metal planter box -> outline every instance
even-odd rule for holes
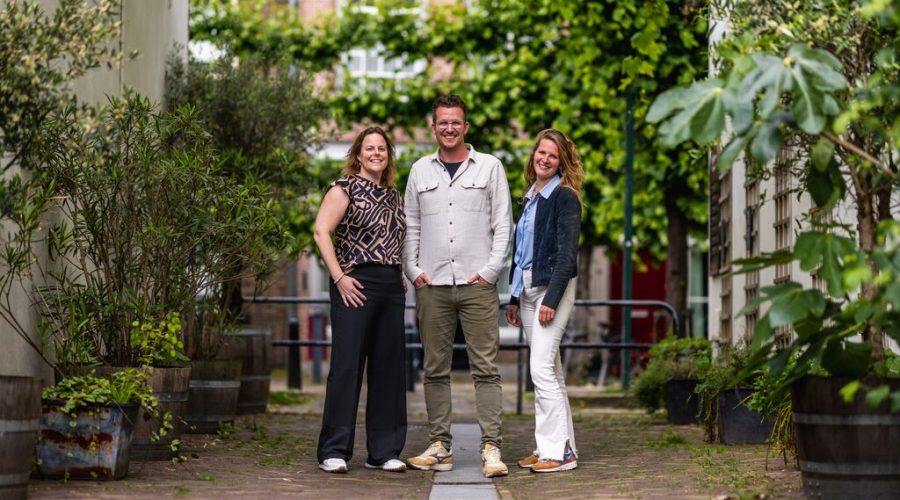
[[[136,421],[139,407],[135,404],[85,407],[78,409],[73,417],[61,410],[63,402],[43,400],[37,447],[38,466],[37,471],[39,475],[47,477],[64,477],[72,479],[105,480],[120,479],[127,476],[134,425]]]

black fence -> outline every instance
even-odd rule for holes
[[[319,325],[314,325],[311,339],[299,339],[299,321],[293,316],[288,323],[288,340],[276,340],[271,343],[277,347],[285,347],[289,349],[287,368],[288,388],[302,388],[302,358],[300,354],[300,347],[317,347],[313,352],[313,368],[312,377],[315,382],[321,382],[323,354],[321,348],[330,347],[332,342],[324,338],[324,321],[318,317]],[[610,300],[582,299],[575,301],[575,307],[657,308],[668,314],[672,322],[673,333],[677,338],[681,332],[677,314],[671,305],[664,301],[646,300]],[[525,357],[522,352],[530,348],[524,338],[524,329],[519,326],[518,342],[500,342],[499,350],[517,350],[517,400],[516,409],[518,414],[522,413],[526,379]],[[406,331],[407,389],[412,393],[415,389],[418,369],[416,361],[422,348],[417,329],[413,328]],[[632,350],[648,350],[653,344],[632,342],[580,342],[562,341],[559,349],[603,349],[631,351]],[[331,301],[327,298],[292,297],[286,296],[257,296],[244,298],[244,302],[252,303],[326,305]],[[466,350],[466,344],[453,344],[453,350]],[[415,309],[415,304],[411,303],[404,306],[408,309]],[[505,309],[509,303],[501,303],[501,309]]]

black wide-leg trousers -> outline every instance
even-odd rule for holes
[[[361,282],[366,300],[362,307],[346,307],[333,282],[330,288],[331,305],[332,347],[322,426],[318,442],[317,457],[320,463],[327,458],[351,459],[353,451],[357,411],[364,368],[367,376],[366,429],[368,455],[367,462],[373,465],[380,465],[390,459],[399,458],[405,443],[407,428],[404,360],[405,356],[404,311],[405,297],[399,268],[383,265],[361,265],[347,274]]]

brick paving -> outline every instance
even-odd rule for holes
[[[779,457],[770,458],[767,471],[765,445],[728,446],[703,444],[701,428],[669,426],[661,416],[650,416],[629,407],[628,400],[585,388],[571,388],[579,455],[579,468],[569,472],[539,475],[515,467],[514,460],[532,451],[533,415],[515,415],[515,384],[504,385],[504,459],[510,466],[510,476],[493,480],[502,499],[540,498],[802,498],[799,474],[793,467],[785,468]],[[347,475],[326,475],[318,470],[315,460],[315,443],[321,418],[322,386],[307,386],[303,404],[271,407],[268,414],[237,419],[234,431],[227,435],[185,435],[182,441],[187,463],[151,462],[132,462],[128,478],[113,482],[32,480],[29,487],[30,498],[43,499],[78,498],[284,498],[429,498],[433,473],[416,471],[398,474],[363,469],[365,432],[359,425],[354,456]],[[422,394],[420,385],[409,397],[410,426],[405,455],[415,454],[428,445]],[[456,421],[475,423],[471,380],[461,375],[453,384]],[[526,413],[531,411],[532,402],[525,400]],[[284,387],[277,382],[272,387]]]

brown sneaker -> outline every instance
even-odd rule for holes
[[[541,459],[531,467],[531,472],[542,473],[546,473],[564,471],[577,468],[577,463],[575,455],[573,451],[567,447],[562,460],[546,459]]]
[[[535,464],[539,461],[539,457],[536,452],[532,454],[517,461],[517,465],[521,468],[527,468],[529,469]]]

